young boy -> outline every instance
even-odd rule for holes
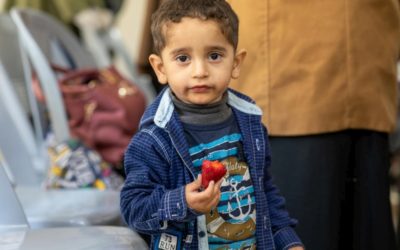
[[[121,210],[126,223],[136,231],[151,235],[151,249],[304,249],[293,228],[296,222],[290,218],[284,207],[284,200],[272,184],[268,170],[270,162],[267,133],[261,122],[261,111],[249,98],[228,88],[230,80],[239,76],[240,67],[246,55],[244,50],[237,51],[238,29],[238,20],[236,15],[224,0],[164,0],[152,19],[152,32],[156,53],[151,55],[149,59],[160,83],[168,85],[146,111],[141,121],[140,129],[131,142],[125,154],[126,181],[121,193]],[[223,162],[227,169],[227,175],[217,182],[211,181],[206,189],[201,188],[201,166],[204,159]]]

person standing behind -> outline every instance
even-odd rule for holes
[[[396,110],[396,65],[399,55],[400,36],[399,13],[399,2],[394,0],[360,0],[262,1],[228,0],[241,20],[239,46],[248,48],[247,64],[243,65],[239,79],[232,83],[231,87],[252,97],[264,111],[263,121],[269,129],[272,161],[272,175],[286,200],[289,213],[299,220],[298,232],[308,250],[351,249],[395,249],[395,243],[389,199],[388,169],[389,165],[388,134],[395,128]]]
[[[247,53],[243,50],[237,50],[238,18],[225,0],[164,0],[152,18],[152,32],[156,53],[151,55],[149,59],[160,83],[168,85],[148,108],[142,118],[139,132],[133,138],[125,154],[126,180],[121,192],[121,212],[127,224],[139,232],[151,235],[151,249],[283,249],[300,250],[304,249],[293,228],[297,222],[288,215],[284,205],[284,200],[272,183],[269,173],[269,146],[267,132],[261,122],[261,111],[249,98],[228,88],[231,79],[239,77],[240,67]],[[201,165],[204,160],[220,161],[227,167],[227,175],[218,182],[211,181],[208,187],[201,188]]]

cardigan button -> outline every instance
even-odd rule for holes
[[[198,234],[200,238],[206,237],[204,236],[206,235],[204,231],[200,231]]]

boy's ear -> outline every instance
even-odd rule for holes
[[[234,61],[233,68],[231,76],[234,80],[235,79],[239,78],[240,73],[240,69],[243,62],[247,54],[247,51],[243,49],[242,49],[238,51],[237,52],[235,56]]]
[[[167,77],[165,73],[165,70],[163,62],[161,57],[155,54],[151,54],[149,57],[149,61],[153,69],[154,70],[159,82],[162,84],[167,84]]]

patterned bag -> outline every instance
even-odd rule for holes
[[[53,139],[48,139],[49,146],[48,150],[50,157],[51,165],[45,184],[46,188],[52,189],[53,188],[94,188],[102,190],[107,189],[120,190],[123,183],[123,178],[114,171],[110,164],[102,160],[99,154],[83,145],[79,140],[71,139],[66,142],[56,144]]]

